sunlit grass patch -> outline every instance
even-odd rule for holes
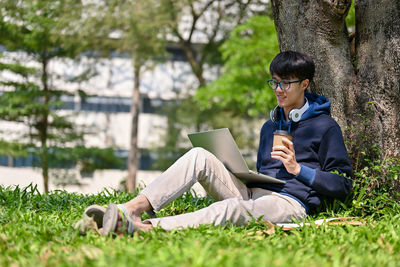
[[[204,225],[196,229],[177,230],[168,232],[160,229],[130,237],[115,238],[98,236],[94,231],[83,236],[73,229],[73,224],[79,219],[86,206],[96,203],[101,205],[113,202],[118,203],[130,200],[134,195],[116,192],[106,192],[96,195],[84,195],[59,191],[40,195],[34,187],[22,188],[0,188],[0,266],[77,266],[85,265],[92,266],[220,266],[396,266],[400,259],[397,252],[400,248],[399,231],[400,214],[395,211],[379,216],[370,215],[356,220],[362,220],[365,224],[358,226],[347,225],[341,226],[325,225],[317,227],[311,223],[316,217],[309,218],[310,225],[284,232],[280,227],[268,232],[268,225],[254,221],[247,226],[237,227],[231,225],[217,227],[210,225]],[[200,199],[188,194],[170,204],[158,214],[164,216],[173,215],[192,211],[208,205],[214,201],[209,198]],[[351,210],[340,214],[325,213],[317,217],[351,215]]]

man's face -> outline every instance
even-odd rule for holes
[[[278,106],[282,108],[286,111],[289,111],[295,108],[301,108],[304,103],[304,93],[309,84],[309,80],[307,79],[299,81],[298,77],[282,78],[274,74],[272,77],[273,80],[279,83],[281,83],[282,87],[279,84],[274,92],[277,99]]]

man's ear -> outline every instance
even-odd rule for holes
[[[309,79],[304,79],[301,83],[301,88],[305,91],[308,87],[310,82]]]

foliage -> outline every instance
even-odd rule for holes
[[[371,161],[366,158],[366,163],[362,169],[355,171],[352,179],[353,183],[353,190],[342,203],[340,200],[324,199],[320,210],[318,211],[328,216],[334,216],[339,213],[349,216],[369,216],[372,218],[380,218],[390,213],[397,212],[399,205],[400,196],[399,192],[400,186],[399,180],[400,168],[400,159],[396,158],[387,158],[389,159]]]
[[[255,129],[260,129],[261,122],[230,110],[225,110],[217,106],[213,106],[208,109],[200,111],[198,103],[193,99],[189,97],[175,100],[163,108],[168,118],[168,130],[161,139],[164,140],[164,146],[152,149],[157,153],[158,157],[153,167],[160,170],[165,170],[177,160],[181,156],[191,148],[187,135],[188,132],[203,131],[211,129],[229,128],[235,140],[245,157],[249,150],[253,156],[255,151],[257,150],[258,140]],[[252,158],[248,164],[255,169],[255,162]]]
[[[264,15],[250,18],[248,22],[235,28],[228,39],[222,44],[220,51],[225,62],[224,66],[225,72],[220,78],[204,87],[197,90],[194,99],[180,96],[173,104],[165,108],[169,123],[168,132],[163,139],[167,141],[164,147],[156,150],[161,155],[155,166],[164,170],[188,149],[180,146],[188,139],[181,134],[182,129],[194,127],[194,131],[207,130],[211,128],[230,128],[240,148],[256,149],[257,138],[255,138],[254,130],[259,128],[258,122],[250,117],[258,115],[273,106],[274,99],[272,91],[265,86],[268,75],[267,64],[278,51],[278,46],[273,21]]]
[[[159,229],[147,233],[141,232],[138,236],[117,238],[101,237],[92,232],[82,237],[71,227],[79,218],[86,206],[92,204],[123,203],[135,195],[106,190],[98,195],[83,195],[61,191],[55,191],[48,194],[40,194],[34,186],[23,188],[0,188],[0,266],[75,266],[79,265],[94,266],[123,266],[127,265],[144,266],[154,265],[163,266],[323,266],[396,266],[400,258],[397,252],[400,248],[398,207],[392,212],[388,211],[377,220],[367,217],[358,219],[366,224],[361,226],[307,226],[287,232],[277,228],[270,236],[264,232],[266,226],[253,222],[243,227],[227,226],[223,227],[205,226],[194,229],[167,232]],[[199,199],[190,195],[186,195],[167,206],[157,215],[172,215],[195,210],[210,204],[212,199]]]
[[[220,49],[224,62],[224,73],[215,81],[197,91],[196,98],[199,102],[201,107],[205,109],[216,106],[239,113],[251,116],[256,116],[261,113],[265,113],[266,109],[272,109],[274,101],[274,94],[267,86],[266,82],[270,77],[268,69],[268,64],[279,51],[273,20],[266,16],[254,16],[246,23],[238,26],[232,31],[228,40],[224,42]]]
[[[68,166],[68,165],[73,166],[78,163],[80,171],[84,173],[90,173],[100,169],[122,169],[124,165],[124,159],[118,157],[116,156],[113,148],[102,148],[94,147],[76,146],[69,148],[53,148],[52,154],[52,158],[50,160],[50,166],[60,168]]]
[[[355,214],[361,215],[370,214],[375,214],[377,215],[385,213],[385,209],[393,209],[393,203],[400,200],[400,183],[399,179],[400,167],[400,160],[390,155],[386,155],[382,158],[380,157],[381,151],[379,147],[372,142],[372,138],[368,133],[371,123],[371,115],[374,111],[374,102],[368,102],[366,106],[364,114],[358,114],[360,125],[357,129],[353,128],[347,128],[346,131],[351,131],[351,138],[347,140],[346,144],[349,149],[349,154],[354,171],[354,195],[350,204]]]
[[[362,169],[355,173],[354,186],[354,196],[351,204],[354,211],[357,215],[363,216],[369,214],[381,215],[392,209],[400,199],[400,189],[399,177],[400,171],[400,160],[396,158],[370,161],[366,160],[368,164]]]
[[[7,155],[16,157],[21,156],[26,156],[28,153],[28,149],[27,145],[21,143],[16,141],[12,142],[7,141],[3,140],[0,139],[0,155]]]
[[[88,15],[83,26],[86,33],[82,34],[89,37],[91,48],[106,54],[112,51],[118,51],[130,54],[134,62],[139,60],[141,65],[145,64],[147,60],[157,58],[165,53],[165,44],[163,26],[168,23],[165,15],[159,11],[157,1],[150,0],[148,1],[119,1],[113,0],[111,1],[99,1],[86,3],[84,9]]]
[[[40,84],[28,83],[9,82],[4,80],[0,82],[2,85],[11,86],[14,90],[1,93],[0,101],[0,117],[2,120],[20,123],[22,123],[29,127],[30,131],[21,132],[17,140],[29,140],[32,148],[35,148],[36,142],[41,141],[46,131],[46,141],[48,145],[54,145],[74,141],[81,140],[81,132],[77,131],[73,124],[67,116],[63,116],[55,112],[50,110],[50,107],[55,108],[61,106],[60,97],[64,93],[56,90],[52,90],[47,93]],[[43,121],[43,116],[47,116],[47,122]],[[46,102],[45,97],[49,97],[52,99]]]
[[[132,60],[133,72],[132,105],[131,106],[131,123],[130,148],[128,162],[128,176],[126,182],[126,187],[128,191],[134,191],[136,176],[139,165],[138,132],[140,105],[140,95],[141,71],[146,67],[152,66],[156,59],[161,58],[165,53],[165,26],[168,22],[165,12],[161,12],[159,1],[154,0],[142,1],[129,0],[127,1],[109,0],[90,2],[85,6],[85,10],[90,14],[86,20],[85,27],[89,35],[97,37],[88,39],[94,40],[100,38],[102,42],[95,42],[92,46],[92,48],[102,52],[102,54],[109,54],[110,50],[128,53]]]
[[[169,16],[165,28],[167,33],[166,37],[168,41],[173,41],[183,52],[198,82],[191,89],[195,90],[205,85],[217,77],[222,61],[220,47],[228,37],[232,29],[246,21],[255,14],[263,14],[268,11],[267,6],[268,2],[263,0],[252,0],[248,1],[236,0],[221,1],[215,0],[208,1],[162,0],[160,4],[160,10]],[[253,130],[250,134],[246,130],[245,124],[249,119],[244,112],[240,113],[236,110],[223,108],[217,105],[208,105],[207,108],[199,106],[198,102],[190,95],[180,94],[173,105],[166,108],[166,113],[168,117],[168,127],[167,134],[161,138],[166,141],[165,146],[155,149],[160,156],[157,161],[155,167],[165,169],[187,150],[187,141],[186,130],[197,131],[215,128],[227,127],[234,130],[234,135],[237,139],[251,141],[250,136],[254,135]],[[254,147],[254,142],[244,142],[238,145],[242,147],[249,144],[249,148]],[[254,120],[249,123],[254,124]]]
[[[223,1],[215,0],[206,1],[200,0],[191,1],[181,0],[161,0],[159,9],[169,16],[169,22],[166,26],[168,41],[172,40],[178,44],[183,51],[191,67],[193,73],[196,77],[199,83],[198,87],[205,86],[209,80],[205,75],[204,70],[209,66],[216,65],[221,63],[218,47],[226,40],[231,30],[237,26],[243,23],[250,17],[254,15],[266,12],[268,2],[264,0],[227,0]]]
[[[81,46],[77,44],[74,38],[76,33],[70,26],[76,25],[73,21],[79,19],[81,8],[80,1],[76,0],[39,1],[33,0],[28,0],[23,2],[8,0],[1,1],[0,10],[1,14],[0,27],[1,34],[0,39],[1,44],[5,45],[9,51],[22,50],[39,58],[51,58],[59,56],[74,56]]]
[[[350,32],[354,32],[355,30],[355,5],[354,7],[355,1],[352,1],[352,3],[348,13],[345,20],[346,21],[346,25],[348,29]]]
[[[72,123],[65,117],[50,110],[60,105],[60,98],[65,92],[52,87],[49,66],[51,60],[58,57],[75,56],[79,51],[76,43],[69,41],[72,33],[62,19],[69,15],[76,19],[69,11],[75,7],[76,1],[27,1],[23,2],[9,1],[2,1],[0,8],[0,26],[1,32],[0,43],[6,47],[7,51],[21,51],[18,59],[7,58],[11,63],[2,63],[2,70],[9,70],[13,74],[2,78],[1,84],[4,91],[0,99],[0,116],[2,120],[20,123],[28,126],[29,130],[22,133],[18,132],[17,140],[27,145],[31,151],[40,156],[45,190],[48,191],[48,170],[49,146],[54,146],[82,139],[81,134],[75,130]],[[34,62],[38,67],[25,67],[21,61]],[[9,139],[10,134],[6,133]]]
[[[152,150],[157,154],[157,158],[152,167],[159,170],[166,170],[170,166],[189,149],[181,145],[185,143],[183,138],[181,132],[183,128],[188,126],[186,120],[188,120],[191,124],[192,117],[192,113],[188,112],[182,114],[181,110],[187,110],[186,105],[188,99],[175,99],[166,105],[162,107],[162,112],[166,115],[167,119],[167,130],[160,139],[164,141],[162,147],[156,144]]]
[[[83,144],[84,129],[74,124],[71,118],[74,114],[63,114],[57,110],[63,106],[62,96],[74,94],[73,93],[56,87],[53,82],[61,79],[68,82],[78,78],[84,78],[84,74],[73,77],[62,77],[56,74],[50,66],[55,59],[60,60],[66,57],[75,57],[86,48],[80,38],[79,23],[81,19],[82,6],[81,2],[76,0],[40,1],[33,0],[25,1],[11,1],[7,0],[0,3],[0,44],[4,46],[6,50],[0,64],[1,77],[0,82],[2,93],[0,97],[0,120],[12,122],[18,126],[24,126],[23,130],[5,129],[2,133],[2,154],[13,155],[23,155],[29,153],[39,156],[45,187],[48,191],[49,168],[61,163],[54,163],[56,158],[54,153],[59,148]],[[67,164],[74,157],[69,157]]]

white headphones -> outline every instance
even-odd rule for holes
[[[308,109],[309,105],[307,98],[305,98],[305,103],[302,108],[298,109],[293,109],[289,112],[288,116],[290,121],[296,122],[300,121],[301,117],[306,111]],[[270,112],[270,119],[274,122],[279,121],[280,119],[280,108],[281,107],[277,106]]]

